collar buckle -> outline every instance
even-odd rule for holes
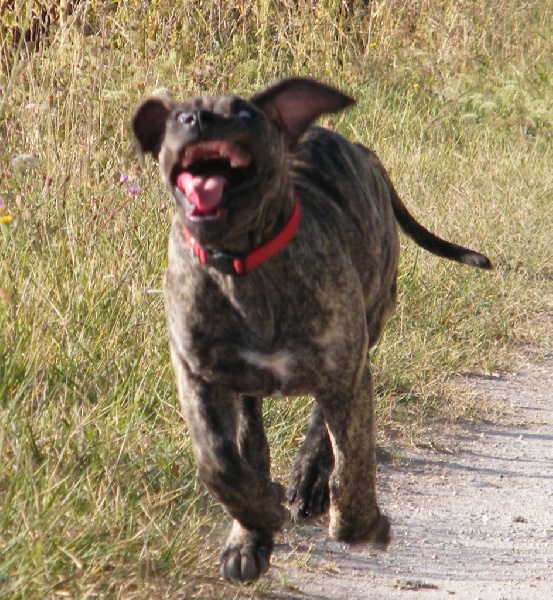
[[[243,256],[238,255],[221,251],[207,253],[207,259],[206,264],[215,268],[220,272],[227,275],[241,275],[247,271],[245,260]]]

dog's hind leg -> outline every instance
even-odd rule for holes
[[[334,457],[323,413],[319,405],[314,403],[306,436],[294,460],[287,490],[287,499],[291,507],[291,511],[294,518],[315,518],[327,512],[329,507],[329,478],[334,465]]]
[[[334,453],[335,465],[331,475],[329,487],[330,497],[330,515],[329,534],[333,539],[350,542],[370,542],[386,548],[390,540],[390,527],[388,519],[379,512],[376,496],[376,468],[374,426],[373,391],[372,378],[368,363],[364,363],[349,388],[343,379],[335,389],[316,395],[324,414]]]
[[[279,484],[271,482],[268,471],[269,465],[267,443],[262,429],[261,412],[261,402],[253,398],[238,399],[219,388],[190,375],[187,370],[176,364],[177,382],[182,407],[190,432],[194,454],[202,480],[211,493],[235,520],[221,558],[221,573],[224,578],[236,581],[248,581],[256,579],[268,569],[273,546],[273,534],[282,527],[287,514],[283,505],[284,491]],[[261,457],[255,456],[260,449]]]

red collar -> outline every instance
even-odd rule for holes
[[[183,226],[184,236],[188,245],[201,264],[212,266],[225,274],[234,274],[241,275],[255,268],[279,252],[289,243],[296,233],[300,223],[301,211],[296,191],[294,189],[294,207],[291,215],[281,231],[268,241],[244,255],[211,250],[204,248],[195,240],[187,229]]]

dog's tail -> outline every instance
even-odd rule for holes
[[[394,215],[403,232],[410,237],[421,247],[438,256],[483,269],[493,269],[492,263],[485,255],[443,239],[430,232],[411,215],[397,193],[383,165],[374,152],[363,145],[359,144],[372,164],[381,172],[389,187],[391,195],[391,199]]]
[[[436,255],[472,266],[484,269],[493,269],[491,262],[485,255],[459,245],[452,243],[437,236],[429,231],[419,223],[415,219],[409,212],[401,200],[393,187],[391,187],[391,195],[393,211],[397,221],[404,232],[415,241],[418,245]]]

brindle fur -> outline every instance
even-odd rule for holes
[[[390,525],[377,506],[372,373],[369,368],[368,349],[375,344],[395,307],[399,246],[396,222],[422,246],[445,257],[489,269],[486,257],[435,237],[416,222],[404,208],[378,158],[372,151],[311,123],[318,115],[343,109],[354,101],[335,90],[312,80],[298,78],[280,81],[247,100],[231,96],[196,98],[180,104],[168,99],[150,98],[135,113],[133,127],[141,154],[149,152],[159,160],[162,179],[178,203],[170,237],[168,266],[164,285],[170,346],[181,406],[190,431],[201,480],[235,520],[220,563],[223,577],[238,581],[253,580],[268,570],[274,535],[287,519],[284,489],[270,478],[270,457],[262,419],[263,397],[311,394],[316,400],[307,434],[293,467],[287,497],[296,516],[314,516],[330,510],[330,537],[348,542],[367,541],[386,547],[390,539]],[[228,191],[226,219],[212,224],[188,222],[175,188],[174,173],[186,145],[202,139],[232,140],[252,155],[258,173],[240,194]],[[183,222],[204,247],[243,253],[275,235],[287,220],[293,207],[293,187],[300,200],[302,220],[295,237],[282,251],[246,275],[225,275],[213,267],[200,264],[189,249],[183,235]],[[195,127],[181,125],[177,116],[193,114]],[[247,108],[252,118],[239,118],[238,113]]]

